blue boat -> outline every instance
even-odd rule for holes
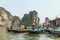
[[[57,28],[53,28],[53,30],[47,30],[47,32],[51,33],[49,34],[60,35],[60,27],[55,27]]]
[[[39,29],[37,30],[43,31],[46,29],[42,26],[36,29]]]
[[[41,31],[44,31],[44,27],[38,27],[40,28],[36,28],[33,30],[28,30],[29,33],[33,34],[37,33],[41,33]]]
[[[36,30],[28,30],[28,33],[32,34],[39,33],[41,32],[39,31],[35,29]]]

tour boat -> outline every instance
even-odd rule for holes
[[[52,30],[45,30],[51,34],[60,35],[60,27],[57,27]]]
[[[28,30],[28,32],[33,34],[38,33],[42,33],[44,31],[44,27],[40,27],[38,28],[34,28],[34,30]]]

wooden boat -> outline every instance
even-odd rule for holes
[[[24,33],[28,31],[26,30],[16,30],[12,32],[16,33]]]
[[[6,30],[9,32],[19,33],[23,33],[28,31],[26,30]]]

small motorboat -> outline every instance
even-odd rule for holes
[[[39,33],[43,33],[44,29],[45,30],[43,26],[36,28],[33,29],[35,30],[31,29],[33,30],[28,30],[29,33],[35,34],[36,32],[36,34]]]
[[[24,33],[28,31],[26,30],[16,30],[12,32],[16,33]]]
[[[31,34],[36,34],[41,32],[37,29],[33,29],[35,30],[28,30],[27,32]]]
[[[60,28],[58,27],[59,28],[55,28],[52,30],[47,30],[45,31],[49,32],[49,34],[60,35]]]
[[[60,31],[55,31],[51,30],[50,33],[52,34],[56,34],[60,35]]]
[[[26,30],[13,30],[9,29],[6,31],[10,32],[19,33],[23,33],[28,31]]]

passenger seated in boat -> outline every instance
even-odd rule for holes
[[[24,30],[27,30],[27,27],[25,25]]]
[[[26,25],[24,29],[27,29]]]
[[[35,25],[32,25],[32,30],[36,29],[35,28]]]

